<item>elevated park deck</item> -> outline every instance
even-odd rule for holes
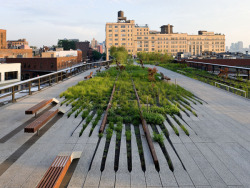
[[[154,143],[160,166],[160,171],[156,171],[141,125],[140,132],[145,160],[146,170],[142,170],[136,141],[136,137],[133,125],[131,125],[131,134],[132,170],[128,171],[125,129],[122,130],[118,171],[114,171],[115,147],[115,136],[112,136],[104,170],[101,171],[101,163],[105,146],[105,135],[100,141],[98,136],[101,122],[100,120],[89,138],[90,125],[86,128],[81,137],[78,137],[82,127],[82,117],[75,118],[73,113],[68,119],[67,114],[57,116],[47,123],[40,131],[39,135],[24,133],[23,128],[36,118],[24,114],[25,110],[48,98],[56,98],[60,103],[65,99],[59,98],[59,94],[83,79],[96,69],[88,70],[46,89],[18,100],[18,102],[5,105],[0,108],[0,187],[14,187],[33,188],[37,186],[59,153],[64,152],[83,151],[81,156],[68,171],[61,185],[67,187],[117,187],[121,188],[134,187],[217,187],[250,187],[250,101],[247,99],[163,68],[157,67],[159,71],[176,81],[181,86],[190,91],[205,102],[191,106],[197,110],[198,118],[191,113],[189,118],[184,112],[181,117],[188,123],[189,136],[185,135],[183,131],[179,128],[180,136],[175,135],[169,128],[170,139],[179,156],[179,158],[165,138],[164,142],[174,166],[174,172],[169,169],[168,164],[158,143]],[[49,110],[59,108],[59,104],[42,109],[38,116]],[[61,106],[66,112],[72,107],[66,103]],[[165,127],[170,127],[167,121]]]

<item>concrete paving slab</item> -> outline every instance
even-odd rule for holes
[[[131,180],[131,188],[144,188],[146,187],[146,183],[145,176],[144,172],[142,171],[140,159],[139,155],[138,150],[135,133],[133,124],[131,127],[131,136],[132,154],[132,163]]]
[[[130,172],[128,171],[127,156],[126,138],[125,133],[125,125],[123,125],[121,140],[120,150],[119,165],[118,169],[116,173],[116,176],[115,187],[121,187],[125,188],[126,187],[130,187],[131,185],[130,176]]]
[[[159,174],[156,169],[154,164],[153,160],[148,144],[143,130],[142,125],[139,125],[141,136],[142,143],[144,155],[145,162],[146,168],[145,175],[147,187],[162,187],[161,179],[160,178]]]

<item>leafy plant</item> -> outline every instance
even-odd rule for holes
[[[157,142],[162,145],[164,144],[164,134],[163,133],[159,134],[155,132],[153,132],[153,139],[156,143]]]

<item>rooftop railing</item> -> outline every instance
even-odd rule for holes
[[[36,91],[39,91],[43,88],[48,87],[54,84],[56,84],[67,79],[71,77],[79,74],[87,70],[98,67],[107,65],[111,63],[111,61],[100,61],[98,62],[88,63],[84,63],[73,66],[59,71],[40,76],[30,79],[22,81],[2,87],[0,87],[0,99],[2,99],[11,96],[11,100],[12,102],[16,102],[16,93],[28,93],[23,95],[32,95],[32,93]]]
[[[204,62],[188,61],[187,60],[183,61],[177,60],[178,62],[185,63],[189,66],[192,67],[199,69],[205,70],[207,71],[211,71],[213,74],[216,71],[220,71],[221,68],[228,68],[231,73],[235,73],[235,75],[245,74],[247,80],[250,80],[250,68],[244,67],[234,66],[218,64],[206,63]]]

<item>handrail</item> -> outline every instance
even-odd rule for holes
[[[95,63],[99,63],[98,64],[105,62],[111,62],[109,61],[102,61],[98,62],[88,63],[83,63],[79,65],[73,66],[69,68],[64,69],[51,73],[37,77],[22,81],[14,83],[15,84],[11,84],[6,86],[0,87],[0,91],[6,89],[17,86],[18,85],[24,84],[29,82],[37,80],[42,78],[46,78],[46,77],[50,76],[63,72],[74,69],[75,68],[81,67],[84,66],[91,65]]]
[[[244,90],[239,89],[234,87],[223,84],[219,83],[220,82],[215,82],[215,87],[216,85],[216,84],[221,85],[227,87],[228,87],[228,92],[230,87],[231,89],[232,87],[232,89],[240,91],[244,93],[245,95],[245,99],[246,97],[246,91]]]
[[[209,65],[223,67],[233,68],[237,69],[250,70],[250,68],[242,67],[233,66],[229,65],[217,64],[207,63],[203,62],[189,61],[184,61],[185,62],[199,64]],[[184,62],[180,60],[179,60],[176,61],[182,62]]]
[[[14,84],[7,85],[2,87],[0,87],[0,92],[7,89],[12,88],[12,90],[11,92],[6,94],[7,95],[0,96],[0,98],[4,98],[9,96],[12,95],[12,102],[15,102],[15,93],[16,93],[23,90],[24,89],[19,90],[19,89],[15,91],[15,88],[22,85],[27,84],[28,84],[28,87],[24,86],[29,90],[29,95],[33,94],[32,93],[31,88],[32,88],[32,84],[33,82],[37,82],[39,83],[34,86],[38,86],[38,90],[40,90],[40,87],[41,83],[45,83],[48,82],[50,86],[53,81],[57,83],[59,82],[59,77],[61,82],[62,81],[64,80],[63,76],[66,76],[64,77],[68,78],[68,71],[70,71],[70,74],[76,74],[80,72],[82,72],[91,68],[91,66],[93,66],[99,64],[99,65],[103,63],[109,64],[112,61],[110,60],[106,61],[99,61],[91,63],[83,63],[64,69],[51,73],[26,80],[14,83]],[[41,82],[41,79],[46,79],[45,81]],[[53,76],[57,76],[55,77],[53,79]]]

